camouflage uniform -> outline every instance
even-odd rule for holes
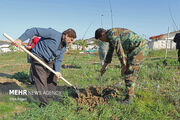
[[[149,48],[147,44],[147,41],[135,33],[127,29],[123,28],[114,28],[107,31],[106,34],[108,38],[109,45],[109,49],[105,60],[106,63],[111,63],[112,59],[114,48],[120,61],[122,65],[126,64],[127,68],[123,76],[125,81],[126,87],[127,96],[126,97],[131,100],[134,94],[134,88],[135,82],[138,76],[138,72],[142,63],[144,59],[147,55],[149,50]]]

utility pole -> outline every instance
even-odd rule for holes
[[[165,56],[165,60],[167,57],[167,51],[169,38],[169,26],[168,28],[168,34],[166,42],[166,49]]]
[[[111,1],[109,0],[110,10],[111,15],[111,19],[112,29],[113,27],[113,17],[112,12]]]
[[[167,54],[168,50],[167,52],[168,46],[169,34],[169,26],[168,29],[168,34],[166,40],[166,46],[165,57],[163,62],[164,66],[167,66],[167,62],[166,57],[167,59]]]

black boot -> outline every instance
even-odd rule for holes
[[[48,104],[42,103],[40,103],[39,107],[42,108],[43,108]]]
[[[124,104],[131,104],[133,102],[132,97],[131,97],[128,95],[127,94],[123,101]]]

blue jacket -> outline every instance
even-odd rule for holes
[[[32,53],[37,56],[43,59],[47,62],[49,62],[53,60],[55,60],[54,66],[55,70],[55,71],[60,72],[60,68],[61,64],[64,54],[64,53],[66,49],[66,44],[65,44],[62,42],[61,41],[62,33],[59,32],[51,28],[30,28],[32,29],[28,29],[18,38],[23,41],[24,41],[33,37],[34,36],[36,36],[41,37],[37,44],[35,46],[32,50]]]

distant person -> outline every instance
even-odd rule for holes
[[[149,48],[147,44],[147,41],[135,33],[127,29],[123,28],[115,28],[107,30],[100,28],[95,31],[95,38],[98,39],[103,42],[109,42],[109,48],[108,52],[106,56],[105,62],[101,69],[101,72],[102,76],[105,72],[107,66],[110,62],[111,64],[114,48],[116,52],[119,59],[121,63],[122,68],[121,73],[122,74],[125,81],[126,89],[126,96],[124,100],[123,101],[128,104],[132,102],[134,94],[134,87],[136,79],[137,79],[139,70],[142,63],[144,59],[147,55],[149,50]]]
[[[176,48],[178,51],[178,60],[180,63],[180,33],[177,33],[174,38],[174,42],[176,43]]]
[[[68,29],[61,33],[51,28],[38,28],[34,27],[36,28],[27,29],[17,40],[16,39],[14,43],[18,48],[21,44],[23,40],[24,41],[33,37],[34,36],[40,37],[40,39],[37,44],[33,47],[31,53],[38,57],[40,59],[50,67],[56,71],[56,75],[47,69],[37,61],[35,59],[31,59],[31,62],[33,74],[33,80],[34,78],[36,88],[39,93],[38,95],[41,103],[40,103],[39,107],[43,107],[47,105],[49,102],[48,97],[46,97],[50,95],[45,93],[50,93],[54,91],[56,91],[57,82],[57,78],[61,78],[60,68],[63,57],[66,49],[66,45],[72,42],[76,37],[76,33],[72,28]],[[52,95],[54,94],[49,94]]]
[[[28,45],[25,45],[25,48],[30,51],[32,51],[32,48],[34,48],[34,46],[38,43],[39,39],[39,37],[34,36],[29,40]],[[32,68],[30,65],[29,79],[31,84],[34,84],[33,73]],[[31,58],[28,54],[27,56],[27,62],[30,63],[31,63]]]
[[[109,43],[108,42],[104,42],[100,41],[98,52],[99,53],[100,63],[102,66],[104,63],[105,57],[106,57],[109,46]]]

